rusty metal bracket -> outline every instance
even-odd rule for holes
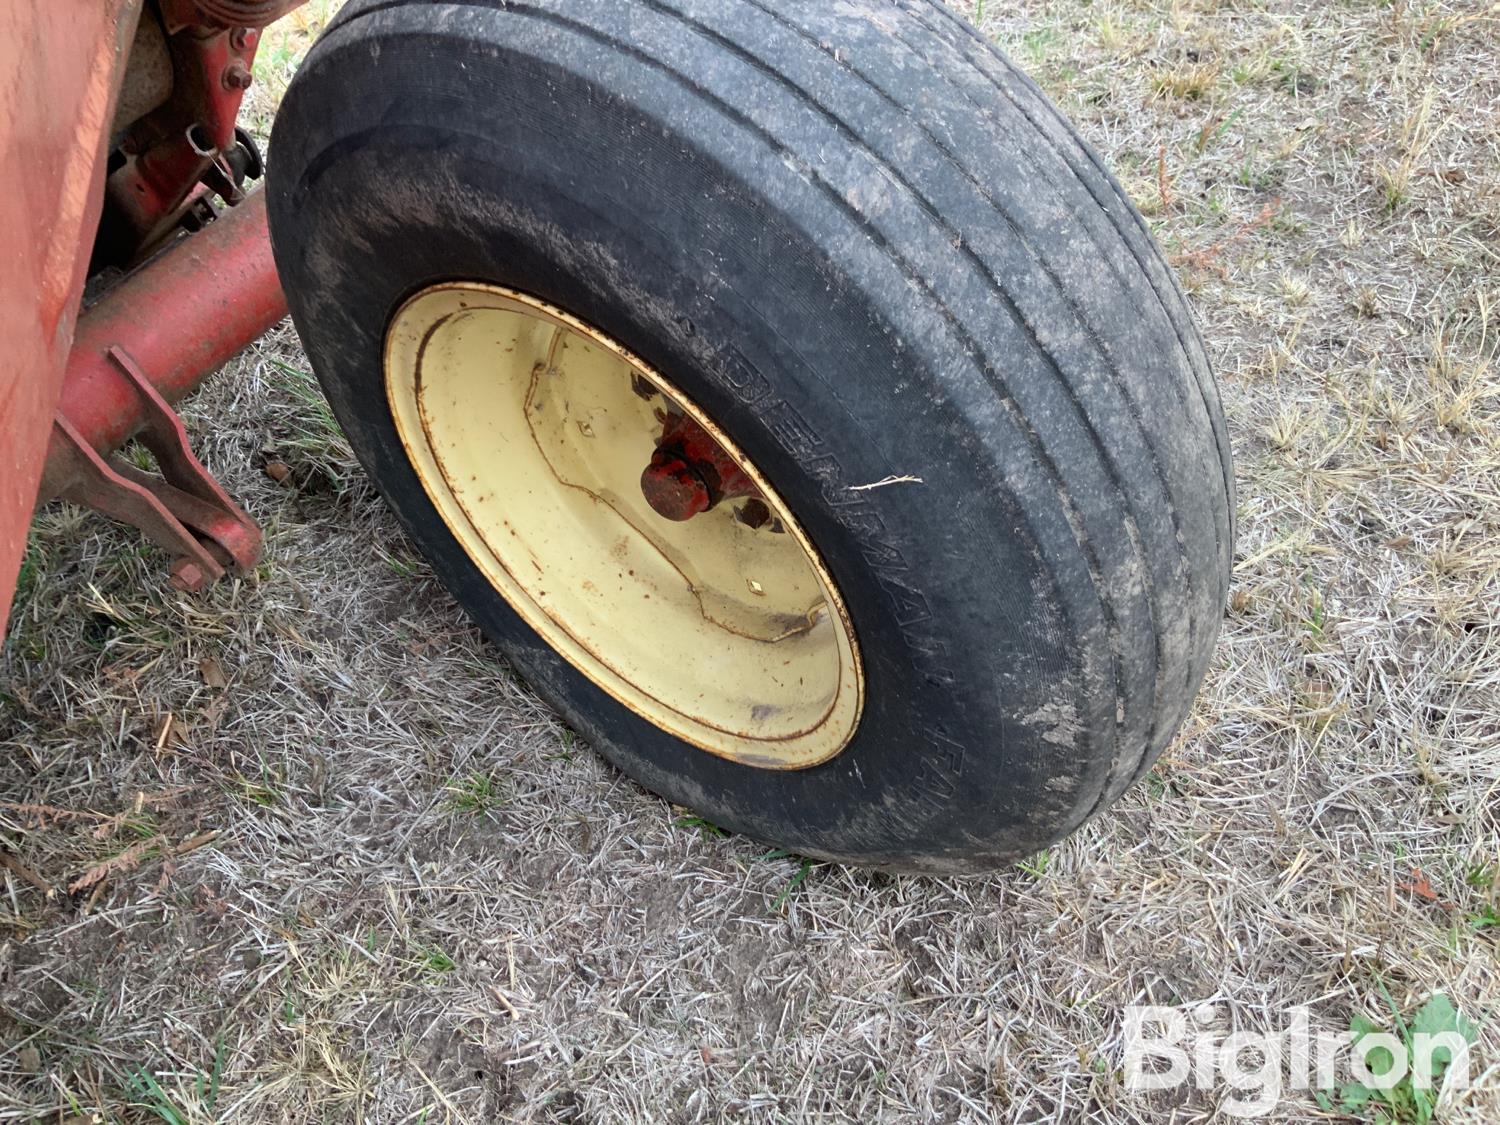
[[[141,471],[114,455],[106,457],[97,452],[61,412],[53,422],[66,465],[66,483],[58,495],[140,529],[147,537],[176,556],[170,572],[173,586],[194,592],[225,576],[228,570],[248,571],[260,560],[264,535],[251,517],[229,499],[226,493],[193,453],[181,420],[123,348],[114,345],[105,353],[138,397],[145,425],[137,437],[156,459],[160,476]]]

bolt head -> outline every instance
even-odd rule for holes
[[[199,565],[191,560],[184,558],[177,561],[171,568],[169,582],[175,589],[196,594],[207,586],[207,578]]]
[[[249,88],[253,82],[253,75],[249,68],[241,61],[235,60],[229,63],[223,74],[223,82],[226,88],[243,91]]]

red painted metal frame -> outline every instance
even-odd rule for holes
[[[286,304],[272,260],[262,193],[253,193],[206,228],[156,258],[113,289],[79,320],[36,503],[62,496],[133,525],[174,555],[171,581],[181,589],[196,590],[224,576],[228,569],[249,570],[259,560],[263,536],[251,518],[232,502],[191,452],[185,431],[170,406],[193,390],[204,378],[286,315]],[[144,473],[109,455],[137,433],[155,457],[161,476]]]
[[[31,514],[37,504],[63,494],[133,523],[178,555],[172,580],[192,589],[232,568],[252,566],[260,551],[260,532],[196,460],[171,405],[287,313],[270,250],[262,197],[241,194],[226,156],[235,143],[234,123],[261,26],[301,0],[147,0],[152,20],[159,15],[173,51],[174,87],[168,102],[128,127],[122,149],[126,161],[110,179],[112,208],[104,208],[109,134],[143,0],[4,0],[0,12],[0,179],[11,186],[0,199],[0,337],[6,348],[0,363],[0,638],[4,631]],[[80,317],[81,293],[98,232],[137,259],[173,232],[190,209],[209,219],[205,189],[237,204],[112,287]],[[110,455],[137,433],[156,457],[161,476],[142,473]],[[244,19],[236,28],[210,22],[227,14]]]
[[[0,236],[0,337],[4,350],[0,363],[0,631],[8,614],[92,246],[102,206],[102,184],[110,126],[124,64],[140,9],[140,0],[61,3],[56,0],[9,0],[0,6],[0,179]]]
[[[153,249],[174,232],[183,218],[204,195],[206,182],[229,202],[239,202],[227,156],[236,143],[235,125],[245,91],[252,84],[252,64],[261,35],[257,29],[193,26],[178,29],[167,41],[174,67],[174,90],[166,103],[129,127],[121,147],[126,162],[107,178],[105,230],[115,254],[128,262]]]
[[[61,495],[135,527],[176,556],[171,572],[172,583],[180,589],[196,591],[225,576],[228,568],[251,569],[259,559],[264,541],[260,528],[243,510],[236,506],[192,452],[183,423],[126,351],[115,345],[107,354],[135,395],[135,408],[145,417],[139,438],[156,459],[160,476],[149,474],[112,456],[100,455],[63,413],[56,416],[48,469],[55,475],[66,474]]]

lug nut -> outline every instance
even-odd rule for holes
[[[772,522],[772,514],[764,501],[757,497],[751,497],[735,515],[739,522],[752,529],[759,529]]]

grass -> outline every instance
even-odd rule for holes
[[[431,977],[440,977],[457,969],[457,963],[449,954],[438,948],[434,947],[421,951],[418,961],[422,971]]]
[[[501,790],[493,777],[486,773],[476,773],[450,785],[447,806],[451,810],[473,816],[482,814],[500,806],[504,800]]]
[[[801,858],[797,870],[785,884],[771,904],[770,913],[777,914],[782,911],[790,897],[806,882],[814,867],[815,861],[805,858]]]
[[[706,839],[725,837],[729,835],[727,831],[701,817],[694,815],[676,817],[672,823],[673,827],[696,830]]]
[[[1128,1003],[1212,1003],[1243,1030],[1284,1028],[1289,1005],[1308,1005],[1315,1030],[1410,1029],[1437,996],[1473,1024],[1475,1086],[1436,1098],[1433,1120],[1474,1124],[1500,1119],[1500,834],[1495,797],[1500,781],[1500,129],[1500,25],[1486,3],[1155,0],[989,0],[982,24],[1075,119],[1140,205],[1192,299],[1221,381],[1239,466],[1239,552],[1224,639],[1183,734],[1137,788],[1084,833],[1011,871],[975,880],[895,878],[776,854],[651,797],[615,773],[510,674],[438,587],[353,460],[287,326],[256,343],[186,407],[199,453],[268,530],[268,557],[256,574],[193,599],[165,587],[163,558],[134,535],[61,505],[37,521],[0,678],[0,1121],[400,1121],[1216,1122],[1223,1091],[1129,1092],[1121,1083],[1122,1011]],[[336,6],[327,2],[275,30],[258,64],[251,121],[262,134],[303,49]],[[1286,1093],[1276,1122],[1419,1120],[1416,1094],[1346,1103],[1344,1089]]]
[[[222,1032],[217,1039],[212,1063],[209,1071],[199,1071],[193,1084],[191,1102],[184,1103],[166,1091],[155,1076],[144,1068],[135,1069],[127,1077],[126,1090],[134,1103],[168,1125],[192,1125],[196,1122],[214,1119],[225,1058],[225,1040]]]
[[[1452,1048],[1445,1046],[1433,1048],[1431,1082],[1418,1083],[1410,1072],[1392,1083],[1398,1063],[1392,1049],[1374,1045],[1374,1037],[1394,1033],[1393,1038],[1404,1048],[1407,1059],[1420,1057],[1417,1036],[1458,1036],[1472,1045],[1476,1030],[1445,995],[1430,998],[1408,1023],[1384,986],[1380,989],[1393,1021],[1390,1030],[1362,1015],[1356,1015],[1349,1026],[1355,1049],[1366,1039],[1372,1040],[1367,1050],[1367,1068],[1376,1081],[1372,1086],[1357,1080],[1315,1095],[1320,1107],[1398,1125],[1426,1125],[1436,1117],[1443,1075],[1454,1060]]]

